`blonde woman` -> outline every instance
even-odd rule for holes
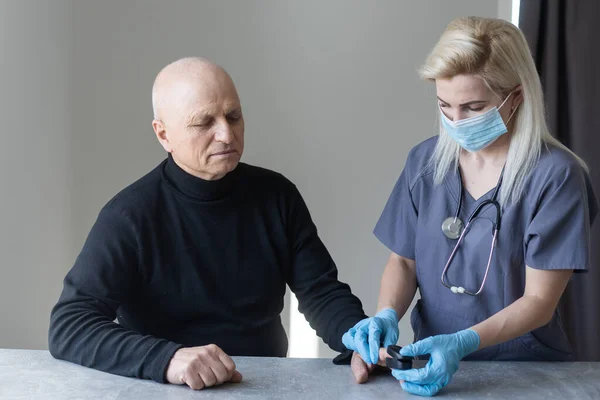
[[[401,355],[430,358],[424,369],[391,370],[405,391],[420,395],[434,395],[450,382],[461,360],[570,360],[571,348],[562,326],[557,304],[573,272],[584,272],[588,267],[589,231],[599,209],[583,161],[552,137],[546,127],[541,85],[525,39],[518,28],[503,20],[470,17],[454,20],[447,28],[420,71],[421,78],[435,83],[441,124],[439,134],[416,146],[411,152],[373,233],[392,251],[382,276],[377,315],[360,322],[343,336],[344,345],[354,351],[353,370],[359,382],[365,381],[369,365],[378,363],[379,347],[394,344],[398,338],[398,321],[406,312],[419,287],[421,298],[412,312],[411,322],[416,342],[403,348]]]

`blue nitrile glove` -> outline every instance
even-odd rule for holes
[[[369,364],[376,364],[379,360],[379,348],[395,344],[398,340],[399,334],[397,313],[389,307],[378,312],[374,317],[363,319],[342,336],[342,343],[349,349],[358,352],[365,362]]]
[[[479,348],[480,342],[480,337],[475,331],[468,329],[452,334],[439,335],[427,338],[402,348],[400,354],[406,356],[431,355],[425,368],[405,370],[392,370],[392,375],[397,379],[403,381],[401,385],[404,390],[415,395],[426,396],[434,396],[444,387],[449,384],[454,374],[459,369],[459,361]]]

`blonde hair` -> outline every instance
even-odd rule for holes
[[[500,205],[504,207],[519,200],[524,191],[526,180],[539,159],[543,145],[551,144],[572,154],[585,169],[585,163],[550,134],[546,125],[543,95],[540,80],[525,37],[517,27],[505,20],[476,17],[467,17],[457,19],[451,22],[419,71],[421,78],[426,80],[447,79],[460,74],[471,74],[480,77],[493,93],[504,99],[520,84],[522,88],[523,100],[512,117],[512,135],[499,196]],[[461,147],[451,139],[440,124],[440,133],[431,161],[434,168],[434,182],[440,183],[453,165],[457,167]]]

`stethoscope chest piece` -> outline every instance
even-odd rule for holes
[[[448,217],[443,221],[442,228],[444,235],[450,239],[458,239],[462,232],[463,227],[463,223],[460,218],[456,217]]]

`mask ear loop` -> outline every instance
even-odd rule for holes
[[[513,115],[514,115],[518,108],[518,106],[515,108],[514,108],[507,121],[505,125],[509,125],[508,124],[510,121]]]
[[[505,124],[506,126],[509,123],[512,117],[515,113],[517,110],[519,106],[512,108],[512,111],[508,119]],[[513,90],[506,98],[503,102],[498,108],[498,110],[502,107],[514,92]]]
[[[511,92],[505,99],[498,108],[499,111],[514,92]]]

